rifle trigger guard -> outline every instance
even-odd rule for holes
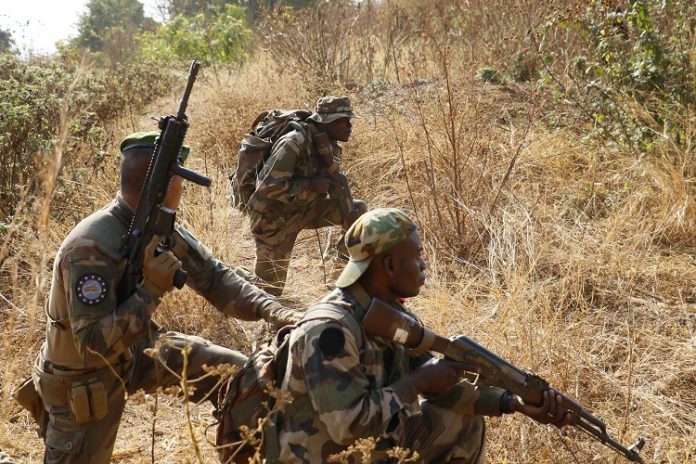
[[[434,332],[423,326],[423,334],[419,343],[417,346],[408,349],[408,355],[413,357],[418,356],[423,353],[429,350],[436,338],[436,334]]]

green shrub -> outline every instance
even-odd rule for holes
[[[108,121],[130,110],[136,109],[167,91],[173,80],[170,73],[150,63],[131,64],[88,70],[72,92],[68,93],[68,88],[75,78],[77,67],[64,60],[27,62],[10,55],[0,55],[0,160],[0,220],[12,213],[22,186],[32,178],[38,157],[52,149],[59,125],[59,110],[62,102],[67,99],[71,120],[69,128],[68,151],[64,163],[68,165],[75,164],[78,153],[87,156],[94,164],[99,162],[106,136],[104,127]]]
[[[242,63],[247,57],[247,48],[250,43],[251,31],[246,25],[246,9],[238,5],[228,4],[222,12],[216,14],[198,13],[192,17],[179,15],[168,23],[159,27],[156,32],[142,34],[141,53],[145,58],[161,60],[187,60],[196,59],[208,64],[213,63],[225,64],[230,63]]]
[[[658,138],[667,139],[675,146],[686,149],[690,124],[687,116],[693,113],[696,94],[696,68],[693,61],[696,32],[696,4],[686,0],[659,2],[647,0],[630,0],[626,2],[598,1],[592,2],[582,10],[566,12],[557,16],[545,33],[551,35],[557,25],[578,40],[567,62],[559,62],[560,67],[547,69],[555,76],[555,82],[563,87],[563,94],[577,104],[595,129],[595,135],[607,137],[640,153],[652,150]]]
[[[500,84],[502,81],[501,76],[495,68],[487,66],[485,66],[478,69],[476,75],[476,79],[483,82],[496,84]]]

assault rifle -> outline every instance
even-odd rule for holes
[[[349,184],[346,175],[340,171],[333,155],[333,151],[327,134],[323,132],[313,134],[314,145],[319,153],[323,164],[333,183],[329,190],[329,195],[336,203],[340,211],[343,221],[352,224],[356,219],[356,212]]]
[[[192,61],[187,83],[176,115],[163,116],[159,119],[158,126],[160,133],[157,139],[136,210],[127,234],[123,237],[121,250],[127,261],[126,270],[119,289],[119,297],[122,299],[130,294],[141,276],[144,250],[155,234],[165,237],[164,243],[158,246],[157,254],[163,252],[171,245],[170,238],[174,231],[175,211],[162,205],[170,183],[174,175],[178,175],[187,180],[206,187],[212,183],[210,179],[182,166],[180,156],[189,124],[186,113],[189,97],[200,66],[199,61]],[[182,288],[187,278],[187,272],[179,268],[174,276],[173,283],[178,288]]]
[[[414,354],[432,351],[442,354],[451,359],[476,365],[481,369],[477,381],[487,385],[504,389],[521,397],[525,403],[537,406],[543,404],[543,393],[549,389],[549,383],[537,375],[522,370],[466,337],[461,336],[451,340],[436,334],[420,324],[416,319],[378,299],[373,299],[368,311],[361,322],[366,333],[393,340],[411,349]],[[641,437],[632,445],[626,448],[607,433],[605,424],[591,414],[579,404],[562,393],[560,407],[566,411],[573,413],[578,419],[574,425],[602,443],[621,454],[632,462],[645,463],[639,454],[646,440]]]

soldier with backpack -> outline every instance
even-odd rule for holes
[[[342,452],[359,438],[378,437],[372,463],[384,458],[384,451],[397,446],[419,452],[420,462],[481,463],[484,455],[485,424],[483,417],[519,412],[545,424],[568,425],[573,420],[558,405],[561,397],[552,389],[545,390],[542,404],[537,406],[525,404],[520,397],[507,391],[482,384],[475,386],[460,377],[464,371],[478,371],[478,366],[436,358],[428,352],[405,347],[403,343],[372,335],[364,318],[376,299],[416,318],[403,304],[403,299],[416,296],[425,280],[425,262],[421,256],[422,248],[416,226],[402,210],[382,207],[361,215],[347,232],[345,239],[351,259],[336,282],[337,288],[310,309],[288,337],[287,360],[280,385],[292,398],[277,418],[279,455],[277,461],[285,463],[312,463],[327,462],[329,456]]]
[[[356,117],[348,97],[329,96],[318,99],[315,113],[303,111],[284,112],[277,110],[262,114],[255,122],[252,132],[247,135],[238,154],[237,169],[231,177],[233,204],[249,215],[256,246],[255,274],[263,281],[264,288],[271,294],[280,295],[284,289],[291,253],[300,230],[339,225],[347,229],[358,216],[367,210],[365,203],[359,200],[353,200],[344,175],[340,172],[341,148],[337,142],[348,142],[352,132],[351,120]]]

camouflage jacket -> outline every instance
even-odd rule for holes
[[[270,154],[258,176],[255,193],[251,197],[249,204],[253,212],[279,214],[291,216],[298,211],[304,211],[312,207],[324,194],[320,194],[309,189],[308,183],[310,179],[326,171],[312,142],[312,123],[307,131],[293,130],[283,136],[274,144]],[[342,154],[341,148],[336,142],[332,142],[335,160],[340,161]]]
[[[419,398],[405,377],[413,369],[421,365],[431,357],[429,353],[416,357],[409,357],[403,346],[388,340],[371,336],[356,337],[345,324],[338,321],[315,320],[303,323],[291,333],[287,370],[282,385],[293,397],[293,403],[288,405],[280,421],[280,463],[313,463],[326,462],[329,456],[343,450],[360,438],[377,437],[392,439],[395,444],[405,433],[403,426],[406,417],[419,413]],[[450,410],[469,415],[500,415],[501,390],[483,386],[476,387],[462,380],[442,395],[427,398]],[[370,299],[358,283],[346,289],[336,289],[325,297],[321,302],[351,313],[359,321],[367,311]],[[361,347],[357,338],[364,339]]]
[[[121,237],[127,233],[133,212],[119,195],[111,204],[81,221],[67,236],[59,249],[54,262],[51,290],[46,306],[47,319],[46,340],[42,349],[43,357],[58,365],[72,369],[88,369],[104,366],[104,360],[114,364],[121,354],[131,357],[130,347],[148,335],[151,317],[159,302],[139,287],[123,301],[117,300],[117,288],[127,264],[120,253]],[[173,239],[173,251],[182,262],[182,266],[188,273],[187,284],[225,314],[245,320],[256,320],[261,309],[275,303],[272,297],[243,279],[213,257],[210,251],[183,228],[177,226]]]

